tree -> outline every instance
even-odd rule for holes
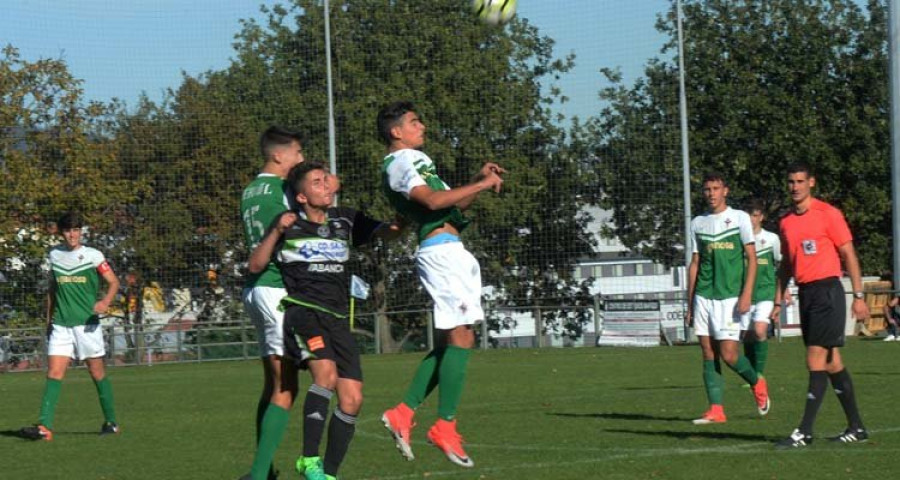
[[[373,216],[387,218],[392,214],[380,190],[380,164],[385,151],[374,133],[374,115],[383,103],[401,98],[415,100],[430,130],[426,151],[437,161],[442,177],[452,185],[465,184],[485,160],[498,161],[510,170],[505,193],[499,196],[483,195],[471,214],[477,221],[466,234],[468,243],[482,263],[485,283],[496,285],[509,301],[532,302],[544,296],[577,295],[577,288],[559,288],[559,282],[570,282],[572,265],[591,248],[577,213],[584,199],[572,194],[592,173],[567,151],[564,132],[549,112],[553,102],[565,100],[552,87],[545,95],[544,86],[572,67],[573,58],[555,59],[552,52],[553,42],[522,19],[503,29],[483,24],[457,1],[350,0],[332,3],[331,17],[338,169],[343,181],[341,204],[365,208]],[[236,211],[240,187],[256,173],[261,163],[248,147],[267,124],[278,123],[300,129],[308,136],[303,146],[308,159],[324,159],[327,153],[327,107],[322,2],[297,0],[267,9],[264,25],[248,20],[236,38],[234,60],[229,68],[186,79],[163,110],[149,109],[129,124],[151,125],[156,120],[166,129],[192,132],[171,140],[176,154],[216,169],[220,168],[200,155],[210,145],[218,145],[217,158],[239,182],[216,183],[213,201],[219,220]],[[427,298],[414,276],[412,239],[360,253],[355,269],[373,283],[373,298],[363,304],[386,324],[389,310],[427,307]],[[237,224],[230,226],[212,219],[209,230],[234,250],[238,244]],[[405,327],[421,325],[422,315],[404,322]],[[400,343],[393,335],[383,339],[385,346]],[[183,160],[163,156],[167,164]],[[189,204],[183,207],[193,212],[198,208]],[[145,130],[143,137],[159,135]]]
[[[49,242],[44,227],[68,209],[82,210],[91,231],[90,240],[115,247],[115,240],[110,235],[126,208],[145,187],[122,179],[121,168],[111,137],[117,105],[82,101],[81,81],[73,77],[62,60],[43,59],[32,62],[22,59],[17,49],[6,45],[0,57],[0,185],[0,208],[5,213],[0,219],[0,254],[6,259],[5,272],[7,279],[0,287],[5,296],[20,296],[13,302],[21,309],[25,324],[40,324],[43,320],[42,301],[44,272],[39,268]],[[114,260],[116,251],[105,251]]]
[[[684,1],[686,91],[695,211],[703,209],[696,187],[704,170],[719,170],[731,180],[732,204],[756,195],[765,200],[771,229],[789,203],[785,194],[784,169],[792,161],[803,160],[812,164],[820,177],[818,195],[842,208],[857,238],[864,271],[874,274],[887,267],[889,260],[883,253],[890,245],[889,154],[886,37],[886,12],[882,1],[869,0],[866,15],[854,1],[709,1]],[[677,263],[684,234],[680,212],[680,158],[677,122],[677,66],[673,60],[654,59],[647,64],[644,77],[628,88],[614,72],[606,71],[612,85],[600,93],[610,104],[590,125],[594,147],[602,164],[605,205],[616,213],[614,231],[628,246],[668,264]],[[663,52],[676,51],[675,7],[656,27],[671,37]],[[632,196],[623,193],[646,184],[646,195]]]

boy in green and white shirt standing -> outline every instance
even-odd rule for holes
[[[62,381],[71,359],[78,359],[85,363],[96,386],[104,419],[100,434],[118,434],[119,430],[115,415],[112,387],[106,375],[104,366],[105,346],[99,315],[105,313],[118,291],[120,282],[100,251],[82,244],[82,217],[77,213],[69,212],[59,220],[58,225],[64,239],[64,243],[51,249],[47,258],[51,269],[50,288],[47,299],[48,345],[48,369],[45,390],[42,400],[38,424],[21,429],[21,435],[29,439],[50,441],[54,437],[52,432],[55,410],[60,393]],[[97,301],[101,276],[108,285],[103,297]]]
[[[762,223],[765,217],[763,203],[759,199],[755,199],[748,204],[747,212],[750,216],[755,242],[757,270],[750,311],[742,318],[741,327],[744,344],[744,353],[758,374],[763,375],[767,361],[768,345],[768,328],[772,321],[778,321],[782,306],[774,304],[776,273],[776,264],[781,261],[781,243],[778,235],[762,228]]]
[[[709,208],[708,213],[694,218],[690,225],[693,253],[688,276],[688,325],[693,327],[701,346],[703,361],[703,377],[710,408],[693,424],[725,423],[726,419],[723,404],[723,386],[720,359],[752,386],[759,414],[767,415],[770,405],[765,378],[759,376],[747,359],[738,353],[742,315],[749,313],[756,274],[756,262],[745,260],[756,258],[752,228],[749,217],[745,212],[730,208],[726,202],[729,190],[723,176],[717,173],[707,173],[704,178],[702,191]]]

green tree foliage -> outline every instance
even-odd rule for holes
[[[343,182],[340,204],[364,208],[370,215],[389,219],[392,213],[380,191],[380,168],[385,151],[375,135],[375,113],[384,103],[402,98],[415,101],[429,129],[425,150],[436,161],[442,178],[452,185],[465,184],[486,160],[499,162],[510,171],[502,195],[483,194],[469,215],[478,220],[466,235],[468,244],[482,262],[485,283],[496,286],[503,300],[526,301],[577,294],[571,286],[571,270],[578,257],[591,251],[582,227],[587,220],[577,215],[584,198],[572,195],[590,174],[564,146],[565,135],[549,112],[553,102],[565,100],[549,84],[572,67],[572,58],[557,59],[553,55],[553,41],[522,19],[504,29],[480,23],[464,4],[454,0],[420,1],[355,0],[332,3],[331,21],[337,148],[337,171]],[[151,205],[159,206],[160,186],[165,175],[207,177],[202,188],[213,188],[210,198],[194,199],[181,207],[188,210],[194,224],[206,225],[224,245],[216,250],[241,250],[237,203],[241,188],[258,170],[262,162],[252,148],[260,131],[273,122],[299,129],[307,136],[303,147],[308,159],[325,160],[327,153],[327,106],[323,8],[318,1],[299,0],[267,9],[264,24],[248,20],[236,38],[234,59],[229,68],[186,79],[167,105],[146,105],[138,117],[130,119],[128,133],[137,155],[147,158],[150,181],[157,186]],[[414,277],[412,238],[390,246],[361,254],[357,268],[373,285],[373,299],[361,306],[370,311],[426,306],[427,298]],[[165,134],[168,147],[153,146],[145,139]]]
[[[766,201],[769,228],[776,228],[778,215],[790,204],[785,194],[784,167],[792,161],[806,160],[819,172],[818,195],[842,208],[856,236],[864,271],[874,275],[888,266],[891,229],[886,35],[886,13],[883,1],[869,0],[866,13],[853,1],[724,0],[684,1],[686,88],[695,213],[704,209],[697,186],[704,170],[720,170],[730,179],[732,204],[756,195]],[[680,218],[680,144],[677,139],[677,64],[655,59],[647,64],[644,78],[627,87],[614,72],[607,72],[612,85],[600,93],[610,104],[589,126],[595,148],[602,160],[604,203],[615,211],[615,232],[627,245],[669,264],[678,263],[684,233]],[[676,50],[675,10],[658,22],[658,29],[671,37],[663,52]],[[653,194],[638,198],[624,194],[639,178],[649,183]],[[661,149],[647,152],[645,145],[661,145]]]
[[[0,285],[4,301],[16,303],[19,317],[25,324],[43,321],[41,278],[46,274],[40,267],[48,246],[56,242],[43,229],[67,210],[81,210],[92,231],[88,241],[115,247],[114,228],[127,214],[127,205],[133,203],[142,186],[122,179],[120,162],[111,135],[117,105],[82,101],[81,82],[73,77],[62,60],[44,59],[32,62],[22,59],[16,47],[6,46],[0,54],[0,187],[0,252],[5,264],[3,270],[7,281]],[[104,251],[115,258],[115,252]]]

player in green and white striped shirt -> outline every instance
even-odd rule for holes
[[[748,204],[747,211],[750,217],[755,239],[757,271],[750,312],[742,318],[741,328],[744,345],[744,352],[759,375],[763,374],[767,361],[768,341],[768,327],[773,320],[777,322],[782,307],[774,304],[776,273],[776,264],[781,261],[781,246],[779,236],[762,228],[762,223],[765,217],[762,200],[755,199]]]
[[[119,432],[115,414],[112,388],[104,368],[105,344],[98,315],[105,313],[118,291],[119,281],[101,252],[81,244],[83,222],[79,213],[66,213],[57,223],[65,242],[51,249],[47,258],[51,269],[50,288],[47,300],[48,348],[48,370],[38,424],[21,429],[22,436],[30,439],[50,441],[53,437],[53,422],[62,382],[71,358],[84,361],[96,386],[104,419],[100,434],[115,434]],[[97,298],[101,276],[107,284],[106,293],[98,302]]]
[[[704,177],[703,194],[709,206],[709,212],[694,218],[691,223],[693,255],[689,270],[687,323],[693,327],[701,345],[703,360],[703,377],[710,406],[702,417],[694,420],[694,424],[724,423],[726,419],[723,406],[723,390],[720,359],[752,386],[759,413],[764,416],[770,410],[766,381],[757,374],[747,359],[739,354],[738,345],[740,334],[741,317],[750,310],[753,287],[756,275],[756,262],[744,262],[756,256],[751,221],[746,213],[729,207],[726,202],[729,189],[722,175],[708,172]]]

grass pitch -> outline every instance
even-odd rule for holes
[[[699,350],[696,346],[643,349],[603,348],[478,351],[471,359],[467,386],[459,414],[459,427],[476,466],[472,470],[456,467],[425,441],[425,432],[435,418],[436,395],[420,408],[412,438],[416,461],[403,461],[379,420],[382,411],[400,400],[422,354],[364,356],[366,399],[355,439],[341,472],[341,479],[510,479],[527,478],[580,479],[708,479],[894,478],[900,445],[900,420],[896,412],[900,389],[900,343],[852,339],[843,353],[854,379],[862,415],[873,436],[867,444],[831,445],[824,438],[844,430],[844,416],[831,389],[817,420],[814,445],[799,451],[775,451],[772,444],[790,433],[801,417],[807,380],[800,341],[790,338],[783,343],[772,342],[767,373],[773,405],[768,418],[758,417],[750,391],[741,387],[738,375],[726,370],[725,403],[728,423],[698,427],[690,423],[706,409]],[[35,421],[44,384],[43,373],[0,374],[0,479],[237,479],[249,470],[254,449],[254,415],[262,375],[258,361],[170,365],[110,369],[122,434],[112,438],[97,436],[102,419],[93,383],[84,369],[69,370],[57,410],[54,442],[29,442],[16,437],[16,430]],[[300,447],[300,408],[298,404],[275,462],[282,479],[301,478],[292,468]]]

